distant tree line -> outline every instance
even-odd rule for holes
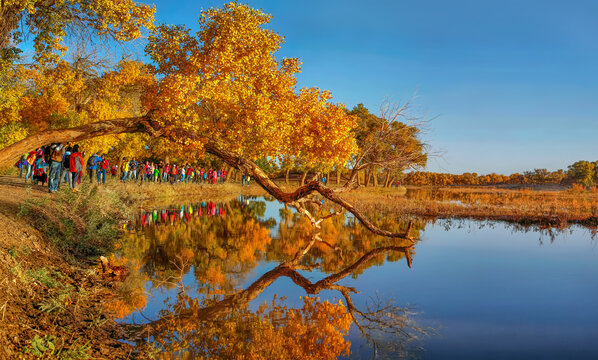
[[[568,166],[567,171],[560,169],[552,172],[545,169],[540,169],[507,175],[503,175],[494,173],[488,174],[467,173],[459,174],[440,173],[417,171],[404,174],[400,182],[405,185],[436,185],[440,186],[455,185],[487,185],[518,184],[522,185],[529,184],[546,184],[569,185],[575,183],[587,187],[598,185],[598,161],[593,162],[587,161],[578,161],[573,164]]]

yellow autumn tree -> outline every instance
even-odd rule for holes
[[[13,130],[10,137],[2,138],[0,145],[9,145],[31,134],[50,129],[62,129],[114,118],[138,116],[141,110],[141,99],[146,87],[155,80],[143,63],[129,60],[122,60],[112,69],[108,69],[101,75],[88,58],[77,57],[71,63],[61,59],[54,63],[44,63],[31,66],[19,65],[10,70],[17,77],[14,81],[16,85],[7,90],[7,101],[11,104],[0,109],[5,114],[0,121],[1,125]],[[106,151],[109,147],[114,147],[121,142],[122,136],[96,137],[83,142],[84,147],[89,153]],[[130,144],[131,140],[124,143]]]
[[[337,194],[350,188],[332,190],[314,180],[293,192],[285,193],[254,163],[255,159],[299,157],[308,163],[318,163],[324,167],[346,163],[357,150],[353,129],[357,126],[356,119],[345,111],[343,105],[331,103],[331,93],[317,89],[296,89],[296,75],[300,69],[300,60],[293,58],[276,59],[276,53],[284,41],[280,35],[266,28],[272,16],[233,1],[220,8],[202,11],[199,17],[199,31],[193,35],[185,27],[162,25],[155,27],[145,51],[153,62],[155,82],[146,84],[142,105],[146,115],[92,122],[74,128],[42,131],[0,150],[0,163],[5,165],[27,149],[56,141],[80,141],[99,136],[126,133],[145,133],[171,141],[176,151],[208,153],[220,158],[230,166],[248,174],[267,191],[280,201],[298,206],[305,214],[304,199],[308,195],[315,192],[349,210],[372,232],[389,237],[404,237],[404,235],[380,230]]]
[[[184,27],[160,25],[150,38],[146,50],[156,65],[156,73],[161,79],[147,108],[156,108],[154,117],[165,135],[191,149],[200,148],[208,142],[251,160],[266,157],[276,158],[289,154],[300,155],[319,162],[345,162],[355,149],[355,143],[350,132],[355,125],[354,119],[346,114],[342,105],[330,103],[331,94],[315,88],[296,90],[296,76],[300,69],[300,61],[296,59],[276,59],[275,55],[284,40],[279,34],[265,28],[271,16],[245,5],[230,3],[219,9],[212,9],[202,12],[199,19],[200,29],[194,37]]]
[[[350,355],[350,342],[344,338],[348,333],[352,320],[343,303],[339,301],[335,303],[312,297],[303,297],[303,305],[300,309],[287,307],[281,299],[275,296],[271,303],[264,303],[254,312],[244,305],[229,312],[218,318],[188,322],[178,322],[176,315],[169,321],[163,321],[153,334],[155,340],[165,352],[165,356],[181,358],[227,359],[335,359],[342,355]],[[197,312],[202,310],[202,304],[182,293],[174,306],[177,312]],[[168,317],[173,314],[166,312],[162,315]]]
[[[98,36],[118,41],[127,41],[140,38],[143,28],[152,28],[155,7],[145,4],[141,4],[131,0],[58,0],[48,1],[26,0],[3,0],[0,7],[0,48],[4,49],[17,46],[25,39],[26,33],[19,30],[26,29],[32,35],[36,58],[43,61],[56,60],[69,49],[63,41],[67,38],[77,38],[85,40]]]

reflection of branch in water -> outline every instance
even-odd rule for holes
[[[160,333],[176,324],[175,328],[190,331],[200,328],[202,323],[218,321],[246,306],[250,301],[254,299],[276,280],[280,277],[288,277],[296,284],[302,287],[307,294],[314,295],[319,293],[323,290],[336,290],[342,294],[347,304],[346,308],[357,325],[363,331],[367,338],[369,332],[386,329],[395,329],[401,325],[398,318],[400,314],[398,307],[387,307],[386,310],[394,310],[396,315],[388,326],[383,326],[383,320],[391,320],[391,318],[379,317],[378,328],[374,326],[375,313],[369,308],[363,311],[358,310],[354,305],[351,299],[351,293],[358,293],[354,288],[340,285],[336,283],[363,266],[375,257],[390,252],[402,252],[407,256],[409,266],[411,261],[409,253],[413,245],[407,246],[391,246],[378,248],[368,252],[350,266],[338,272],[313,283],[298,272],[298,270],[311,270],[318,265],[305,266],[297,264],[302,256],[297,256],[293,261],[281,264],[272,270],[267,272],[243,291],[230,295],[219,301],[205,307],[191,306],[167,314],[160,319],[144,325],[131,325],[129,329],[137,334],[136,338],[140,340],[149,334],[160,338]],[[401,324],[407,326],[413,326],[406,318]],[[403,312],[403,316],[407,316],[408,312]],[[394,334],[401,334],[397,330]],[[403,335],[402,339],[409,339]],[[363,319],[367,320],[366,324]]]
[[[224,297],[219,300],[205,300],[201,306],[196,299],[192,299],[182,291],[177,298],[177,302],[170,311],[164,311],[161,318],[144,325],[130,326],[130,330],[136,334],[130,340],[150,335],[157,339],[164,339],[161,344],[167,344],[174,339],[194,338],[207,330],[225,326],[237,326],[241,328],[252,325],[242,325],[243,317],[238,314],[248,314],[247,305],[280,277],[287,277],[303,289],[309,295],[317,295],[323,290],[334,290],[343,295],[346,307],[340,302],[340,312],[346,319],[345,324],[355,323],[367,340],[377,349],[380,342],[377,338],[379,333],[394,336],[396,341],[402,343],[414,339],[421,331],[408,319],[409,311],[388,303],[384,305],[379,301],[375,304],[367,303],[365,309],[357,309],[350,296],[358,291],[354,288],[337,284],[350,274],[357,273],[377,258],[384,254],[397,252],[405,254],[409,268],[412,260],[410,252],[414,246],[414,241],[410,235],[414,223],[409,223],[407,230],[401,238],[394,237],[394,241],[403,240],[407,245],[398,244],[378,248],[368,251],[349,266],[318,281],[313,283],[297,271],[317,268],[320,264],[306,265],[300,263],[306,254],[318,243],[333,249],[343,261],[343,252],[341,248],[321,238],[319,231],[323,221],[343,213],[337,210],[327,210],[325,215],[317,219],[312,214],[322,213],[323,203],[308,199],[304,201],[297,201],[292,204],[311,224],[311,231],[309,243],[297,251],[291,260],[283,263],[263,275],[244,290]],[[285,327],[284,322],[291,318],[269,319],[275,325]],[[217,343],[218,347],[236,345],[225,343]],[[207,347],[208,352],[211,345],[205,345],[201,340],[200,347]],[[257,312],[251,316],[263,316],[264,313]],[[336,336],[342,335],[340,329]],[[218,335],[209,335],[214,337],[218,340]],[[253,336],[246,333],[247,338]],[[232,325],[231,320],[237,325]]]
[[[409,349],[407,345],[427,335],[429,331],[419,326],[412,318],[416,313],[409,308],[394,305],[392,300],[384,302],[379,297],[371,298],[366,304],[366,309],[362,311],[356,308],[347,292],[342,292],[347,304],[348,310],[352,317],[354,323],[368,342],[372,344],[376,355],[378,355],[378,351],[383,350],[384,354],[403,357],[409,354]]]

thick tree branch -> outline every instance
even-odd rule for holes
[[[72,128],[60,129],[53,129],[39,132],[7,147],[0,150],[0,166],[5,166],[10,165],[22,155],[32,150],[51,143],[60,142],[77,142],[100,136],[127,133],[136,133],[143,132],[153,134],[157,133],[150,125],[150,114],[143,116],[108,120],[91,123]]]
[[[325,198],[339,205],[351,213],[369,230],[377,235],[395,238],[401,238],[412,241],[408,233],[394,233],[380,229],[371,222],[351,204],[339,197],[335,191],[316,181],[311,181],[305,185],[300,187],[293,192],[286,193],[263,172],[256,164],[251,161],[238,156],[231,152],[220,148],[214,144],[210,143],[205,145],[205,151],[218,157],[237,169],[251,175],[261,187],[278,200],[284,203],[292,203],[309,195],[316,192]]]

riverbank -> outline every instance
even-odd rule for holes
[[[598,193],[591,191],[553,190],[508,189],[489,187],[444,187],[430,188],[408,187],[404,195],[395,193],[390,189],[368,192],[361,190],[346,194],[345,197],[360,209],[386,216],[431,218],[490,220],[504,221],[524,225],[536,225],[544,227],[564,227],[574,224],[590,227],[598,227]]]
[[[181,184],[174,185],[160,184],[123,184],[117,181],[110,181],[104,186],[96,186],[84,181],[78,194],[65,187],[55,194],[47,194],[47,187],[24,184],[24,180],[14,176],[0,176],[0,283],[0,358],[137,358],[140,354],[131,346],[117,340],[125,336],[107,306],[119,283],[110,276],[103,275],[98,264],[98,256],[110,254],[119,235],[120,224],[140,207],[188,201],[189,197],[199,199],[235,197],[239,194],[262,195],[264,191],[256,186],[244,187],[235,184],[213,185]]]
[[[240,195],[266,195],[257,185],[245,187],[235,184],[206,185],[190,184],[145,184],[141,186],[112,179],[104,186],[96,186],[85,180],[77,194],[66,188],[55,194],[47,194],[47,187],[27,185],[20,178],[13,176],[0,176],[0,274],[0,358],[98,358],[140,358],[139,349],[117,340],[125,337],[108,305],[119,285],[114,273],[107,275],[102,273],[98,257],[112,252],[122,224],[141,208],[187,203],[191,200],[223,200]],[[366,213],[388,216],[401,216],[427,218],[473,218],[562,227],[572,223],[595,226],[598,209],[598,194],[590,192],[512,190],[485,188],[451,188],[444,189],[364,188],[342,195]]]

